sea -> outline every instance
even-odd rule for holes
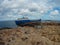
[[[11,20],[7,21],[0,21],[0,28],[16,28],[17,26],[14,20]]]

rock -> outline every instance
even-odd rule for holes
[[[25,37],[20,39],[24,40],[23,41],[27,40],[29,38]]]
[[[0,42],[0,45],[5,45],[5,43],[4,42]]]
[[[2,37],[1,39],[0,37],[0,41],[3,41]]]

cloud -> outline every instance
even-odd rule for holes
[[[49,18],[55,19],[60,17],[60,13],[59,10],[55,10],[51,11],[51,12],[49,16],[51,17]]]
[[[39,17],[40,19],[43,15],[44,17],[49,11],[53,10],[54,6],[55,5],[57,5],[55,3],[51,2],[49,3],[50,0],[37,0],[39,1],[35,0],[2,0],[4,1],[1,0],[0,9],[0,16],[9,18],[10,17],[15,19],[15,16],[17,19],[20,15],[25,16],[27,16],[33,18]],[[52,11],[50,15],[57,15],[59,13],[56,9],[55,11]],[[52,4],[53,4],[53,5],[52,6]],[[21,17],[20,16],[20,18],[21,18]]]
[[[27,9],[21,9],[20,13],[26,13],[31,12]]]
[[[5,0],[0,0],[0,5],[3,1]]]
[[[51,15],[58,15],[59,13],[59,11],[57,10],[55,10],[51,12]]]
[[[30,11],[33,12],[38,11],[39,7],[39,5],[38,4],[33,2],[33,3],[28,4],[28,6],[27,6]]]
[[[18,0],[14,0],[8,1],[10,0],[4,0],[2,4],[2,6],[6,7],[6,6],[10,8],[15,8],[20,6],[18,5],[22,6],[20,5],[24,4],[25,0],[20,0],[16,1]]]
[[[55,6],[56,6],[60,7],[60,0],[53,0],[55,4]]]

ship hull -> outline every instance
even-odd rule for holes
[[[15,21],[16,23],[16,25],[24,25],[28,24],[33,23],[41,22],[41,20],[19,20]]]

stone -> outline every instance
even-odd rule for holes
[[[24,41],[28,39],[26,36],[25,38],[20,38]]]
[[[5,45],[5,43],[4,42],[0,42],[0,45]]]

